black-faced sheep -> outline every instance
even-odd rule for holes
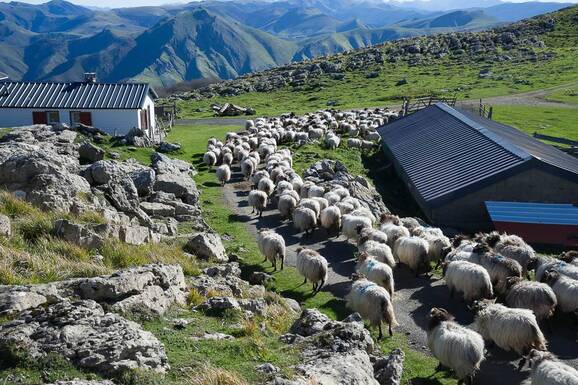
[[[479,371],[481,362],[484,360],[484,341],[482,336],[478,333],[454,322],[454,317],[444,309],[438,308],[432,308],[428,317],[427,336],[428,346],[434,357],[436,357],[442,366],[452,369],[455,373],[458,380],[458,385],[463,384],[472,385],[476,373]]]
[[[225,164],[223,164],[217,168],[216,173],[217,178],[221,184],[221,186],[225,186],[225,183],[229,182],[231,178],[231,171],[229,166]]]
[[[259,215],[261,218],[263,212],[266,208],[268,199],[267,194],[262,191],[258,190],[253,190],[249,192],[248,200],[248,204],[253,208],[252,213],[255,213],[255,210]]]
[[[559,259],[571,265],[578,267],[578,251],[567,251],[559,256]]]
[[[379,330],[379,339],[382,339],[383,335],[381,325],[384,321],[388,326],[389,336],[393,335],[392,328],[398,326],[395,315],[391,297],[386,289],[364,278],[361,278],[353,282],[350,293],[346,297],[348,307],[352,310],[359,313],[363,318],[369,321],[372,326],[378,326]]]
[[[394,280],[392,268],[387,264],[379,261],[369,254],[365,252],[358,253],[357,260],[356,271],[364,276],[369,280],[385,288],[389,293],[391,298],[393,298],[394,288]]]
[[[538,266],[536,270],[536,281],[542,281],[543,275],[548,271],[554,271],[559,273],[562,275],[575,280],[578,280],[578,267],[557,259],[552,258],[548,257],[542,257],[538,259]]]
[[[461,293],[466,302],[471,302],[482,299],[491,299],[493,296],[493,290],[490,277],[486,269],[479,265],[466,261],[454,261],[444,266],[444,278],[450,292],[450,296],[453,296],[454,291]]]
[[[529,281],[524,281],[518,277],[512,277],[506,281],[505,303],[508,307],[529,309],[533,311],[536,317],[539,322],[549,318],[553,315],[557,304],[557,298],[555,293],[550,286],[544,283]]]
[[[282,236],[274,232],[267,229],[261,229],[258,234],[257,242],[259,247],[260,252],[265,256],[265,261],[269,260],[274,268],[275,272],[277,269],[277,259],[281,260],[281,270],[283,270],[284,265],[284,261],[286,254],[286,249],[285,242]]]
[[[312,284],[314,293],[319,292],[327,279],[328,267],[328,262],[322,255],[312,249],[304,248],[297,248],[296,267],[298,271],[305,279],[304,284],[309,280]]]
[[[529,353],[530,349],[545,350],[547,343],[535,317],[532,311],[527,309],[518,309],[510,308],[486,300],[476,302],[473,307],[476,313],[474,325],[474,329],[482,335],[485,340],[493,342],[500,348],[506,351],[514,351],[518,354],[523,356]],[[521,365],[525,364],[522,360]]]
[[[578,385],[578,370],[559,361],[552,353],[536,350],[531,350],[527,358],[531,371],[531,381],[530,385]]]

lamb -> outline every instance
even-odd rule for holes
[[[297,202],[293,196],[287,194],[283,194],[279,197],[278,204],[278,209],[280,212],[280,214],[283,219],[287,219],[291,217],[293,211],[297,206]]]
[[[231,171],[230,167],[226,164],[223,164],[217,168],[216,173],[217,177],[221,184],[221,186],[225,186],[225,183],[229,182],[231,178]]]
[[[463,384],[473,384],[473,380],[484,358],[484,349],[485,349],[483,337],[478,333],[454,322],[454,317],[444,309],[440,308],[432,308],[428,317],[427,336],[428,346],[433,355],[440,362],[440,366],[448,367],[454,371],[458,379],[458,385]]]
[[[364,275],[369,280],[385,288],[388,292],[391,298],[393,298],[394,290],[394,280],[392,268],[387,264],[379,261],[369,254],[365,252],[363,252],[357,255],[357,264],[356,269],[357,273]]]
[[[262,212],[266,210],[267,202],[268,198],[266,193],[262,191],[258,190],[253,190],[249,192],[248,201],[249,205],[253,208],[252,213],[256,211],[259,215],[259,217],[262,217]]]
[[[529,353],[530,349],[546,350],[547,343],[534,315],[532,311],[527,309],[514,309],[506,307],[500,304],[492,303],[486,300],[476,302],[473,308],[476,313],[474,324],[476,329],[482,336],[486,340],[492,342],[505,351],[513,351],[522,356]],[[520,363],[520,368],[525,363],[524,358]]]
[[[208,151],[204,154],[203,158],[203,162],[210,168],[217,164],[217,158],[216,154],[212,151]]]
[[[249,158],[244,160],[241,163],[241,172],[246,180],[250,180],[249,179],[253,174],[255,170],[255,165],[253,160]]]
[[[430,262],[428,257],[429,245],[426,241],[418,237],[413,236],[411,237],[402,237],[397,240],[394,245],[394,255],[397,260],[410,268],[414,272],[416,276],[423,272],[429,272],[431,268]]]
[[[557,360],[553,353],[536,350],[531,350],[527,358],[531,369],[531,381],[530,385],[574,385],[578,384],[578,370]]]
[[[348,307],[352,310],[359,313],[363,318],[369,321],[372,326],[378,326],[379,330],[379,335],[378,339],[382,340],[383,336],[381,325],[383,321],[388,325],[389,335],[393,336],[392,328],[398,326],[395,316],[393,306],[391,301],[391,297],[386,289],[364,278],[356,280],[352,285],[351,290],[346,299]]]
[[[506,290],[505,303],[508,307],[529,309],[533,311],[536,317],[539,322],[550,318],[554,313],[557,303],[557,298],[555,293],[550,286],[544,283],[529,281],[524,281],[518,277],[510,277],[506,283]]]
[[[491,299],[493,296],[493,290],[490,277],[488,273],[482,266],[466,261],[453,261],[446,265],[444,269],[444,277],[452,298],[454,291],[462,292],[463,297],[466,302],[471,302],[482,299]]]
[[[378,242],[369,239],[369,238],[365,236],[359,238],[358,245],[359,250],[375,257],[378,261],[386,264],[393,268],[396,264],[391,249],[388,245]]]
[[[298,206],[293,212],[293,223],[295,228],[301,232],[305,232],[306,236],[313,232],[313,231],[317,225],[317,217],[316,213],[312,210],[306,207],[302,207]]]
[[[283,270],[284,265],[284,261],[286,254],[286,249],[285,242],[282,236],[268,229],[261,229],[258,233],[257,241],[260,252],[265,256],[264,262],[268,260],[272,263],[275,272],[277,269],[277,259],[280,259],[281,263],[281,270]]]
[[[355,216],[350,214],[346,214],[342,216],[342,233],[346,236],[348,240],[351,239],[357,240],[358,236],[358,226],[370,228],[372,227],[371,219],[364,216]]]
[[[386,234],[379,230],[368,227],[363,227],[362,225],[358,225],[357,229],[358,235],[361,239],[361,237],[366,237],[370,240],[385,244],[387,244],[388,239]]]
[[[269,198],[272,195],[275,189],[275,185],[271,179],[265,177],[260,180],[257,186],[258,190],[265,192]]]
[[[556,271],[549,271],[544,274],[542,281],[551,286],[556,296],[560,310],[565,313],[572,313],[578,316],[578,281],[567,277]]]
[[[334,206],[330,206],[321,211],[320,217],[321,227],[325,228],[329,232],[334,230],[338,236],[341,228],[341,213],[338,207]]]
[[[305,279],[304,284],[309,280],[312,283],[314,295],[320,291],[327,279],[328,267],[328,262],[322,255],[312,249],[302,248],[297,249],[296,267],[298,271]]]

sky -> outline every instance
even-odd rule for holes
[[[86,6],[109,7],[113,8],[122,7],[142,6],[153,5],[161,5],[169,3],[187,3],[192,1],[190,0],[68,0],[73,3]],[[48,0],[18,0],[22,2],[33,4],[40,4],[45,2]],[[561,2],[568,3],[566,2],[578,3],[578,0],[546,0],[549,2]],[[512,0],[508,2],[523,2],[528,0]],[[464,7],[467,7],[467,0],[464,0]],[[12,0],[0,0],[3,2],[8,2]],[[408,0],[396,0],[404,2]],[[437,0],[425,0],[434,2]]]

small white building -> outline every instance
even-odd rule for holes
[[[154,100],[158,97],[155,91],[146,83],[97,83],[94,74],[85,74],[85,82],[0,82],[0,127],[14,127],[35,124],[53,124],[64,123],[72,127],[81,124],[98,128],[112,135],[123,135],[135,128],[141,129],[151,138],[155,138],[158,134],[156,128]]]

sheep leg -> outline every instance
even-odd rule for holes
[[[390,337],[394,336],[393,335],[393,333],[391,324],[388,324],[388,329]]]
[[[302,285],[306,284],[307,282],[307,278],[305,278],[303,284]]]
[[[382,340],[383,336],[382,330],[381,323],[379,323],[378,328],[379,329],[379,333],[378,340]]]
[[[319,292],[325,283],[325,280],[321,280],[321,282],[318,287],[317,290]]]
[[[259,211],[259,218],[262,218],[263,211]]]
[[[312,289],[314,294],[316,294],[317,290],[317,284],[315,281],[312,285]]]

